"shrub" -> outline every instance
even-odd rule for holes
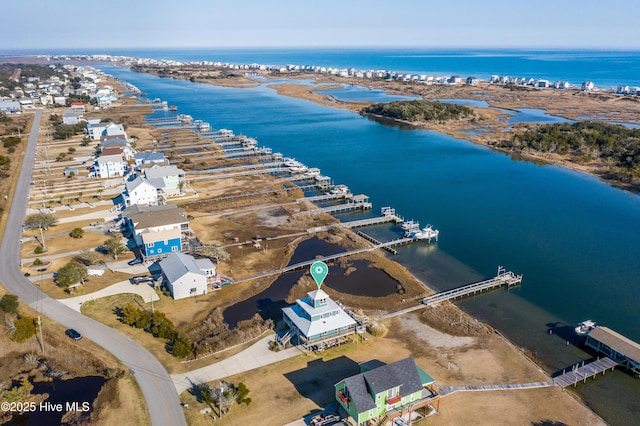
[[[82,238],[85,232],[83,229],[78,227],[79,228],[75,228],[70,232],[70,236],[77,239],[80,238]]]
[[[30,317],[26,316],[22,316],[14,321],[15,331],[10,339],[19,343],[23,342],[29,338],[35,335],[36,331],[36,322],[35,318]]]
[[[34,253],[37,254],[42,254],[44,250],[43,250],[42,246],[38,245],[34,250]]]
[[[39,258],[36,258],[33,263],[33,266],[39,266],[43,265],[43,261]]]
[[[192,343],[190,339],[186,335],[178,333],[174,339],[169,343],[170,348],[170,352],[174,357],[183,358],[191,354],[192,352]]]
[[[14,314],[17,313],[18,307],[19,305],[18,300],[18,296],[10,294],[5,294],[0,300],[0,309],[5,312]]]

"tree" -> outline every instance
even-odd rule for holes
[[[96,191],[97,194],[99,199],[101,200],[102,196],[102,194],[104,191],[105,190],[101,188]]]
[[[39,258],[36,258],[33,262],[33,266],[39,266],[43,265],[43,261]]]
[[[29,381],[27,376],[24,376],[21,380],[20,384],[13,387],[2,392],[1,397],[8,402],[21,402],[26,401],[30,394],[33,389],[33,385]]]
[[[175,337],[169,344],[171,353],[174,357],[183,358],[187,356],[192,354],[192,343],[188,336],[180,333],[177,333]]]
[[[45,213],[38,213],[31,215],[27,216],[24,223],[26,229],[36,229],[41,228],[44,230],[48,230],[50,227],[55,225],[58,221],[57,217],[51,214]]]
[[[21,316],[13,322],[15,327],[15,330],[10,339],[19,343],[23,342],[29,338],[35,335],[36,331],[36,323],[35,318],[30,317],[26,316]]]
[[[85,232],[82,228],[78,227],[79,228],[75,228],[70,232],[70,236],[77,239],[82,238]]]
[[[238,404],[240,404],[245,403],[248,407],[252,401],[252,400],[248,395],[250,391],[249,390],[244,383],[240,382],[237,386],[236,391],[237,391],[236,396],[236,400]]]
[[[100,258],[99,254],[93,251],[84,251],[74,257],[74,260],[86,266],[95,265],[93,264],[99,263],[98,262]]]
[[[55,279],[56,283],[59,287],[66,288],[70,285],[74,284],[79,282],[83,284],[88,275],[86,267],[82,264],[72,260],[64,266],[58,270],[57,275]]]
[[[19,306],[18,300],[18,296],[10,294],[5,294],[0,300],[0,309],[6,313],[16,314]]]
[[[227,261],[230,259],[230,255],[222,249],[214,246],[202,246],[198,251],[201,255],[209,258],[215,262],[215,263],[219,263],[221,261]]]
[[[114,260],[117,260],[118,255],[122,254],[122,253],[126,252],[127,248],[123,245],[120,239],[116,237],[112,237],[105,241],[103,244],[108,254],[114,258]]]

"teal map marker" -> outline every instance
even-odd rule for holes
[[[320,289],[321,285],[328,274],[328,267],[325,263],[321,261],[317,261],[312,264],[310,268],[310,272],[318,287]]]

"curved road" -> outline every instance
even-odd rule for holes
[[[172,379],[154,356],[141,346],[114,330],[69,308],[44,294],[22,275],[20,269],[19,244],[21,229],[26,210],[32,169],[34,162],[42,111],[38,109],[35,114],[27,148],[20,173],[6,228],[0,248],[0,280],[6,289],[43,314],[69,328],[74,328],[86,337],[109,351],[133,372],[144,395],[153,425],[187,425]]]

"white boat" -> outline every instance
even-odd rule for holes
[[[407,220],[409,221],[404,221],[401,226],[402,229],[406,232],[413,232],[419,230],[419,222],[412,220]]]
[[[345,185],[341,184],[337,185],[335,187],[331,189],[330,193],[336,195],[343,195],[348,193],[349,192],[349,188]]]
[[[437,239],[439,232],[438,230],[434,230],[432,226],[433,225],[427,225],[426,227],[420,230],[413,231],[409,232],[408,236],[412,238],[425,239],[431,239],[435,238]]]
[[[576,328],[575,326],[575,333],[578,335],[582,336],[586,335],[590,332],[597,327],[597,325],[594,321],[590,320],[585,320],[587,321],[580,322]]]

